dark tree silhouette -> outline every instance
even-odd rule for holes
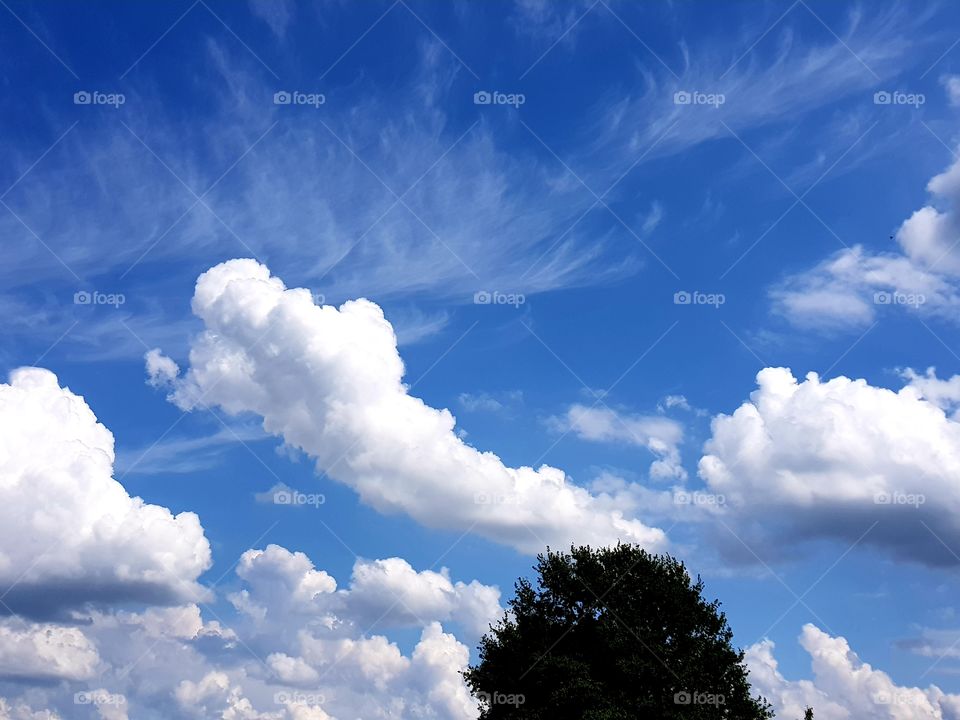
[[[807,707],[805,711],[804,718],[804,720],[813,720],[814,716],[812,707]]]
[[[702,597],[703,581],[692,581],[683,564],[669,556],[651,555],[637,546],[621,544],[613,548],[572,547],[569,554],[549,551],[538,556],[536,588],[524,577],[518,581],[506,615],[481,639],[478,664],[463,673],[480,706],[482,720],[519,717],[525,720],[688,720],[713,719],[765,720],[774,716],[766,701],[751,694],[742,652],[732,647],[732,633],[717,601],[708,602]]]

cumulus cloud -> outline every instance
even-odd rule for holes
[[[93,676],[100,661],[96,649],[80,629],[49,624],[31,624],[19,628],[20,620],[14,623],[8,621],[0,625],[0,678],[15,678],[31,680],[84,680]]]
[[[752,685],[774,705],[778,717],[800,718],[808,705],[814,707],[816,720],[955,720],[960,717],[960,695],[948,695],[934,685],[924,689],[897,685],[888,674],[862,661],[843,637],[832,637],[810,624],[803,626],[799,641],[812,660],[813,680],[787,680],[781,673],[773,654],[774,644],[766,639],[744,651]]]
[[[227,720],[326,720],[359,717],[472,720],[478,713],[460,674],[469,661],[469,647],[453,633],[474,642],[487,621],[502,615],[497,587],[451,580],[448,571],[415,570],[400,558],[358,561],[342,589],[332,575],[316,567],[307,555],[274,545],[246,552],[236,567],[236,592],[228,596],[239,612],[230,618],[231,629],[214,620],[204,620],[199,606],[92,611],[82,628],[48,622],[20,628],[12,619],[0,627],[0,698],[0,719],[74,717],[78,700],[105,720],[135,717],[141,720],[220,718]],[[401,628],[415,628],[420,637],[406,653],[386,633]]]
[[[0,697],[0,720],[59,720],[59,715],[54,712],[47,710],[33,710],[29,705],[22,703],[11,704],[8,700]]]
[[[488,631],[488,626],[503,614],[499,603],[500,591],[495,587],[484,585],[475,580],[468,584],[459,581],[452,583],[445,567],[439,572],[428,570],[418,572],[406,561],[400,558],[390,558],[385,560],[367,561],[358,560],[354,567],[351,585],[347,601],[352,615],[364,623],[383,618],[394,624],[418,624],[419,617],[441,620],[459,620],[476,637]]]
[[[749,545],[770,548],[777,544],[760,544],[772,536],[803,538],[836,538],[883,547],[897,556],[933,564],[954,564],[958,560],[943,547],[960,543],[960,425],[911,386],[894,391],[842,376],[824,382],[813,372],[800,382],[786,368],[766,368],[757,375],[758,389],[731,415],[718,415],[712,422],[712,433],[699,464],[699,473],[711,490],[726,497],[723,511]]]
[[[650,467],[650,475],[655,478],[671,478],[684,479],[687,474],[681,464],[678,445],[683,440],[683,427],[679,422],[660,416],[629,415],[620,413],[608,407],[602,407],[573,404],[562,417],[551,418],[550,425],[559,432],[572,432],[582,439],[598,442],[623,442],[647,448],[658,458]]]
[[[875,320],[879,312],[895,308],[934,314],[954,321],[960,304],[960,217],[957,212],[960,201],[960,160],[956,160],[947,170],[931,179],[927,186],[933,202],[916,211],[902,223],[895,236],[900,252],[872,252],[859,245],[839,251],[810,269],[788,277],[770,291],[775,310],[797,325],[827,329],[862,326]]]
[[[288,687],[281,694],[285,702],[323,697],[322,707],[330,716],[476,718],[476,707],[459,673],[469,662],[469,648],[442,627],[447,620],[460,623],[473,636],[486,629],[486,623],[502,615],[498,589],[478,583],[451,582],[448,572],[416,571],[403,559],[357,560],[349,584],[340,590],[333,576],[316,568],[306,555],[271,544],[264,549],[245,552],[236,570],[244,586],[229,598],[249,622],[241,622],[242,634],[251,646],[269,651],[265,664],[271,673],[268,681]],[[419,626],[422,635],[409,656],[384,635],[370,633],[376,628]],[[217,703],[229,698],[232,684],[219,676],[206,684],[215,686]],[[187,684],[181,692],[197,693],[198,688]]]
[[[198,278],[192,308],[207,328],[193,343],[188,372],[175,382],[170,398],[182,409],[218,405],[231,414],[254,413],[262,417],[264,430],[316,458],[318,470],[356,490],[364,502],[385,513],[404,512],[426,526],[468,530],[527,552],[539,551],[546,544],[637,542],[652,550],[662,548],[667,540],[661,530],[647,526],[569,481],[563,471],[549,466],[509,468],[492,452],[481,452],[464,443],[455,431],[455,417],[447,410],[436,410],[408,393],[392,327],[378,306],[366,300],[347,301],[339,308],[315,305],[310,291],[286,288],[264,265],[252,260],[231,260],[209,270]],[[511,499],[504,503],[483,502],[488,497]]]
[[[56,615],[83,604],[130,600],[167,604],[200,597],[205,593],[195,581],[210,564],[210,549],[196,514],[185,512],[174,516],[168,509],[129,495],[113,477],[114,437],[98,420],[83,398],[60,386],[54,373],[39,368],[21,368],[10,373],[9,384],[0,384],[0,550],[0,586],[4,587],[3,610],[39,617]]]
[[[386,626],[423,626],[432,621],[459,621],[475,638],[486,631],[489,624],[501,616],[500,589],[477,582],[452,582],[447,569],[417,571],[405,560],[397,557],[377,560],[358,559],[353,568],[350,585],[338,591],[336,581],[324,571],[318,571],[306,555],[269,544],[264,550],[251,549],[243,553],[236,574],[247,582],[248,588],[231,596],[231,601],[242,611],[261,622],[278,620],[284,622],[292,615],[346,618],[367,629],[376,624]],[[268,611],[272,611],[277,617],[268,618]]]

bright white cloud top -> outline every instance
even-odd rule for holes
[[[447,410],[436,410],[408,392],[393,329],[377,305],[364,299],[345,302],[340,308],[316,305],[307,289],[289,289],[263,265],[247,258],[222,263],[199,277],[191,307],[207,328],[192,344],[189,370],[173,382],[171,398],[181,409],[218,405],[230,414],[255,413],[263,418],[263,429],[316,458],[318,470],[356,490],[364,502],[385,513],[404,512],[427,527],[471,531],[526,552],[537,552],[547,544],[565,546],[572,542],[611,544],[622,538],[655,550],[666,546],[665,533],[624,515],[609,501],[573,484],[559,468],[507,467],[494,453],[482,452],[464,443],[455,432],[455,417]],[[159,353],[147,355],[151,383],[171,379],[172,368]]]
[[[888,674],[861,660],[844,637],[832,637],[810,623],[803,627],[799,640],[801,645],[811,658],[814,679],[791,681],[782,675],[773,654],[774,644],[766,639],[746,649],[745,656],[754,688],[766,697],[777,708],[777,718],[801,718],[806,707],[814,707],[816,720],[955,720],[960,717],[960,695],[946,694],[934,684],[925,689],[897,685]]]
[[[899,556],[933,564],[954,564],[957,560],[943,545],[956,547],[960,541],[960,425],[937,405],[922,398],[920,390],[910,385],[897,392],[840,376],[824,382],[813,372],[800,382],[786,368],[766,368],[757,375],[758,389],[731,415],[717,415],[698,470],[712,491],[725,495],[727,513],[737,522],[747,542],[775,537],[836,538],[879,546]]]
[[[166,604],[195,600],[205,594],[195,580],[211,563],[210,549],[196,514],[186,512],[174,515],[167,509],[130,496],[112,476],[114,437],[98,420],[83,398],[60,386],[55,374],[40,368],[21,368],[12,372],[8,384],[0,384],[0,586],[3,590],[3,611],[51,617],[88,602],[104,603],[127,600]]]

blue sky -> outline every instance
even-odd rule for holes
[[[586,522],[604,539],[611,509],[665,534],[661,548],[683,557],[725,606],[739,647],[772,640],[782,678],[761,685],[788,717],[800,700],[818,700],[826,717],[890,717],[899,704],[875,702],[885,685],[846,685],[840,671],[816,673],[798,637],[808,622],[824,633],[809,642],[821,650],[844,639],[861,660],[888,674],[904,717],[931,717],[910,687],[959,693],[956,607],[960,528],[956,523],[960,344],[956,332],[960,269],[956,121],[960,98],[958,11],[947,3],[556,3],[316,2],[24,3],[7,0],[1,10],[3,116],[0,299],[3,374],[26,365],[50,369],[116,437],[114,476],[128,494],[176,513],[195,512],[212,552],[210,566],[186,578],[215,589],[201,612],[204,621],[245,627],[244,610],[229,597],[253,581],[236,575],[238,557],[272,543],[303,554],[345,588],[359,559],[404,558],[417,571],[447,567],[453,580],[499,587],[504,604],[516,577],[529,572],[538,532],[438,504],[447,483],[469,495],[487,491],[482,470],[437,478],[445,453],[376,479],[377,447],[470,447],[497,454],[506,470],[549,465],[582,494]],[[3,671],[0,694],[17,713],[49,707],[66,717],[111,706],[76,707],[78,688],[124,694],[134,717],[188,716],[198,688],[145,689],[123,675],[106,630],[89,633],[98,669],[36,677]],[[270,275],[330,306],[363,297],[380,307],[397,336],[406,394],[457,417],[450,433],[404,415],[408,397],[374,379],[393,371],[396,354],[363,312],[315,326],[281,322],[264,347],[248,347],[259,301],[294,309],[292,296],[259,292]],[[280,652],[252,629],[239,656],[220,658],[191,647],[192,682],[222,670],[228,678],[227,703],[277,690],[261,655]],[[128,595],[93,603],[81,592],[54,619],[7,607],[28,633],[44,622],[74,629],[78,614],[141,612]],[[249,293],[210,300],[193,290],[201,273],[238,257],[260,264],[223,266]],[[419,644],[423,622],[375,628],[409,657]],[[293,508],[270,501],[276,484],[324,496],[323,505]],[[555,545],[586,539],[545,510],[535,520]],[[439,709],[411,695],[404,716],[464,717],[455,700]],[[477,644],[471,625],[454,611],[436,619],[467,648]],[[342,688],[330,690],[329,717],[360,711]],[[960,717],[956,698],[936,702],[936,717]],[[338,347],[340,360],[305,361],[318,347]]]

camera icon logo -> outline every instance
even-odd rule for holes
[[[273,100],[274,105],[289,105],[292,101],[292,97],[290,93],[286,91],[279,91],[274,93]]]
[[[81,305],[87,305],[91,304],[92,300],[92,294],[87,291],[79,291],[74,294],[74,304]]]
[[[679,105],[687,105],[691,104],[691,93],[687,91],[678,91],[674,93],[673,100],[674,104]]]
[[[490,92],[486,91],[479,91],[474,94],[473,98],[474,100],[474,104],[479,105],[488,105],[492,103],[492,96]]]
[[[874,303],[881,305],[886,305],[891,303],[892,296],[891,293],[884,291],[879,291],[874,294]]]
[[[691,303],[692,297],[691,293],[687,291],[679,291],[674,294],[673,300],[675,305],[688,305]]]
[[[874,95],[874,103],[878,105],[887,105],[891,104],[892,100],[891,92],[886,91],[877,91]]]
[[[73,94],[73,100],[74,104],[79,105],[89,105],[92,101],[92,97],[90,93],[86,91],[79,91]]]
[[[273,494],[273,500],[274,504],[283,505],[289,505],[293,503],[293,496],[291,492],[284,490],[279,490]]]
[[[690,705],[692,701],[692,697],[690,693],[685,691],[682,691],[674,694],[674,703],[680,705]]]
[[[474,295],[474,304],[479,304],[483,305],[490,304],[492,299],[491,293],[487,291],[477,291]]]

